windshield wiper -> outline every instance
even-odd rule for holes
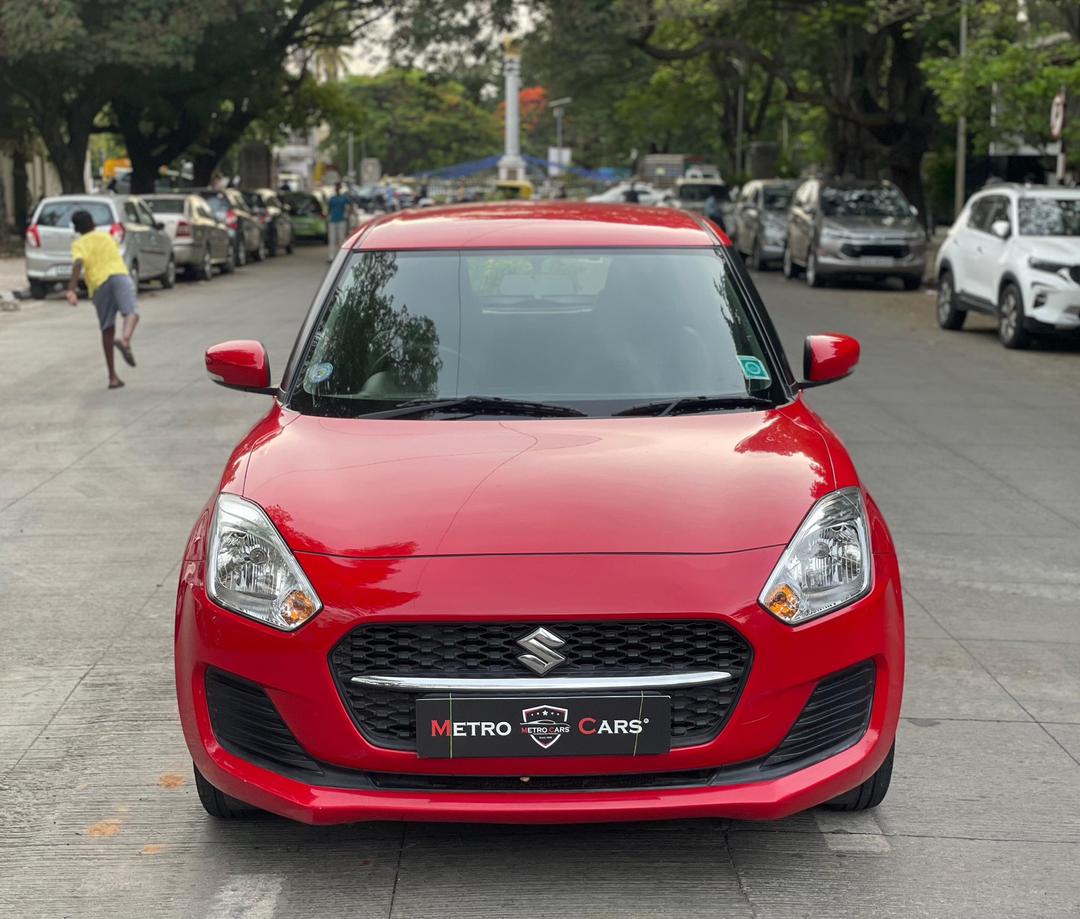
[[[494,415],[522,415],[540,417],[588,417],[586,412],[567,406],[537,401],[510,399],[494,396],[470,395],[462,397],[430,400],[420,399],[408,400],[391,409],[361,414],[362,418],[383,418],[406,417],[434,411]]]
[[[654,401],[639,404],[614,413],[615,416],[638,415],[650,415],[659,416],[728,409],[749,408],[772,408],[777,405],[773,400],[753,395],[707,395],[702,395]]]

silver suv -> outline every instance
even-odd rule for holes
[[[46,197],[38,204],[25,237],[25,254],[27,275],[33,298],[44,298],[49,291],[69,280],[72,266],[71,247],[76,236],[71,223],[72,214],[79,210],[86,210],[94,220],[98,232],[108,232],[120,243],[121,252],[137,285],[142,280],[159,279],[164,287],[171,287],[175,281],[176,270],[171,241],[163,226],[139,197],[127,195],[98,195],[86,194]]]

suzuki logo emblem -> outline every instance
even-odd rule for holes
[[[529,653],[518,656],[519,661],[538,675],[544,675],[567,659],[555,649],[564,645],[565,641],[553,632],[543,627],[539,627],[516,642]]]

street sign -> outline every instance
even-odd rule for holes
[[[1050,120],[1050,130],[1052,138],[1056,140],[1060,140],[1063,134],[1066,114],[1066,97],[1063,89],[1054,97],[1051,109]]]

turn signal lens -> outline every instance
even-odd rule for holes
[[[843,607],[866,595],[871,585],[871,555],[868,524],[861,490],[856,487],[842,489],[827,495],[815,504],[776,565],[759,598],[759,603],[779,619],[790,624],[798,624]]]
[[[224,608],[283,630],[294,630],[318,613],[323,606],[301,567],[264,511],[257,505],[236,495],[220,494],[212,526],[207,564],[207,590],[212,600]]]

